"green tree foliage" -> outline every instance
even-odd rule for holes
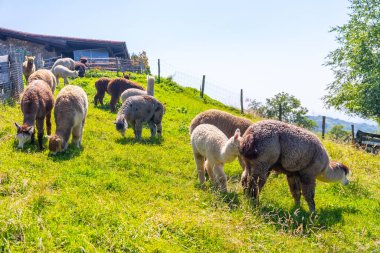
[[[249,108],[254,110],[258,115],[262,115],[263,117],[275,119],[294,124],[310,129],[314,129],[316,127],[316,123],[305,116],[308,112],[307,108],[301,106],[301,101],[294,97],[294,96],[284,92],[276,94],[273,98],[267,98],[265,105],[263,105],[255,100],[251,100],[248,106]]]
[[[337,40],[339,47],[335,50],[329,53],[326,65],[330,66],[334,74],[334,81],[327,86],[328,94],[323,98],[326,105],[333,107],[339,110],[343,110],[351,114],[360,116],[365,118],[374,119],[380,124],[380,0],[350,0],[351,4],[350,8],[351,12],[349,22],[342,26],[333,27],[332,32],[337,33]]]
[[[345,130],[343,125],[334,125],[330,131],[328,132],[328,136],[332,139],[336,141],[342,141],[347,140],[350,136],[350,132]]]
[[[149,61],[147,55],[145,51],[143,51],[138,54],[132,53],[131,58],[131,62],[133,66],[138,66],[143,65],[145,68],[147,72],[147,74],[150,74],[150,70]]]

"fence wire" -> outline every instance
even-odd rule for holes
[[[163,77],[171,77],[172,80],[185,87],[191,87],[196,89],[201,90],[202,80],[202,76],[200,75],[198,76],[181,71],[177,70],[175,66],[168,63],[164,61],[160,60],[160,75]],[[206,76],[204,94],[222,103],[235,108],[240,109],[241,105],[240,99],[240,88],[238,92],[229,90],[224,88],[222,85],[218,85],[207,80],[207,74]],[[247,109],[249,101],[249,98],[243,95],[243,108]]]
[[[18,100],[24,88],[22,72],[22,66],[23,60],[21,54],[12,53],[8,55],[0,56],[0,101],[3,102],[9,99],[13,99]]]

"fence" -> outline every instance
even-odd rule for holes
[[[110,57],[106,58],[87,58],[88,62],[87,63],[88,68],[91,69],[99,69],[103,70],[119,72],[119,71],[124,72],[126,71],[131,72],[143,73],[145,70],[145,68],[143,64],[137,65],[133,65],[130,59],[125,59],[119,58]],[[44,59],[44,68],[47,69],[51,69],[54,63],[57,59],[62,58],[62,56],[57,56],[59,57],[47,58],[49,59]]]
[[[22,92],[24,87],[22,73],[22,66],[23,60],[20,54],[13,53],[9,55],[0,56],[0,101],[3,102],[8,99],[11,98],[18,100]]]
[[[163,76],[172,78],[172,80],[185,87],[190,87],[195,88],[200,90],[200,95],[201,97],[205,94],[212,98],[221,102],[227,105],[241,110],[242,114],[248,106],[246,102],[250,100],[246,97],[243,97],[243,89],[232,90],[226,89],[221,86],[208,81],[206,75],[198,76],[180,71],[174,66],[161,60],[158,60],[157,71],[159,78]],[[153,69],[155,69],[153,65]]]

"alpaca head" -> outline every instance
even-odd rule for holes
[[[67,144],[60,136],[56,135],[49,137],[49,148],[50,152],[54,155],[59,152],[65,151],[67,148]]]
[[[34,127],[26,124],[24,124],[21,126],[19,126],[16,122],[14,123],[17,129],[17,132],[16,137],[18,140],[18,148],[23,148],[24,144],[29,141],[31,140],[31,136],[33,135],[34,131]]]
[[[240,129],[236,129],[235,133],[234,134],[227,142],[225,146],[225,153],[229,155],[228,156],[236,158],[236,157],[239,153],[239,149],[241,137]]]
[[[339,179],[340,177],[339,183],[340,181],[343,185],[347,185],[349,182],[348,178],[346,177],[351,175],[351,173],[348,167],[341,163],[335,161],[331,161],[330,164],[331,169],[337,173],[339,173]]]
[[[25,61],[27,61],[27,63],[33,65],[31,64],[35,64],[34,63],[35,56],[25,56]]]
[[[116,130],[122,134],[122,136],[124,136],[128,126],[127,121],[126,122],[125,118],[118,118],[114,123],[116,127]]]

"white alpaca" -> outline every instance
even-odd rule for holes
[[[194,157],[196,163],[199,181],[202,186],[205,181],[205,166],[212,181],[216,183],[222,191],[227,191],[227,177],[224,172],[224,164],[231,162],[239,155],[240,135],[240,130],[236,129],[235,133],[229,140],[223,132],[213,125],[207,124],[201,124],[194,129],[191,135],[191,141]]]
[[[54,68],[52,71],[55,76],[57,81],[57,85],[59,85],[59,79],[60,77],[64,78],[64,85],[69,84],[68,79],[66,78],[71,77],[78,77],[78,73],[77,71],[73,71],[64,66],[60,65],[59,65],[55,67]]]
[[[146,91],[138,89],[132,88],[125,90],[121,95],[121,99],[123,103],[128,97],[142,95],[147,95],[154,96],[154,82],[155,80],[153,76],[147,76],[147,89]]]

